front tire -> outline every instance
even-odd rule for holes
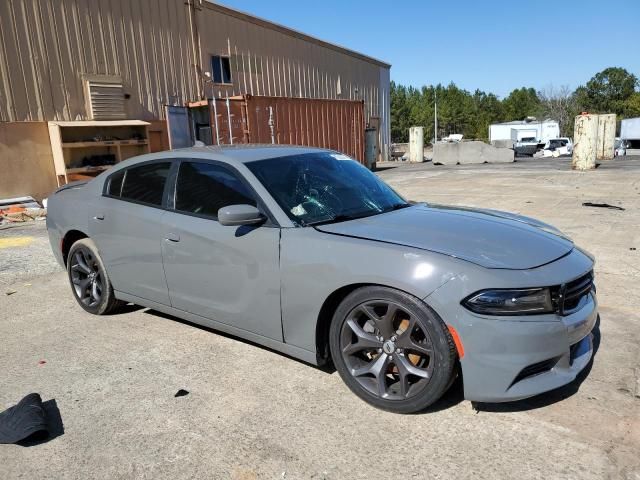
[[[397,413],[414,413],[425,409],[439,399],[451,384],[454,377],[456,358],[455,346],[446,326],[436,313],[420,300],[406,293],[389,288],[372,286],[357,289],[345,298],[336,310],[330,329],[330,348],[334,364],[346,385],[358,396],[375,407]]]
[[[77,241],[72,245],[68,255],[67,266],[68,276],[74,297],[80,306],[86,311],[95,315],[103,315],[112,312],[124,303],[115,298],[113,288],[95,243],[89,237]]]

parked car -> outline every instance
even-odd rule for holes
[[[625,156],[628,146],[628,142],[617,137],[616,136],[614,143],[614,156]]]
[[[535,137],[526,137],[514,143],[514,147],[515,156],[532,156],[540,149],[541,145]]]
[[[98,315],[112,312],[125,302],[137,304],[264,345],[315,365],[333,363],[350,390],[375,407],[402,413],[420,411],[439,399],[461,372],[465,398],[486,403],[518,400],[565,385],[584,369],[592,355],[592,332],[598,315],[593,273],[594,258],[553,227],[533,219],[504,212],[408,202],[362,165],[339,153],[314,148],[241,146],[196,148],[149,154],[122,162],[90,181],[66,185],[49,198],[47,225],[52,249],[59,262],[66,267],[73,295],[83,310]]]
[[[548,150],[552,152],[558,151],[562,155],[571,155],[573,151],[573,144],[571,139],[567,137],[561,137],[559,138],[549,139],[543,147],[543,150]]]

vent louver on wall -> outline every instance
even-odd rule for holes
[[[107,120],[122,119],[126,118],[123,87],[122,83],[99,81],[88,81],[88,88],[90,104],[90,111],[91,117],[96,120]]]

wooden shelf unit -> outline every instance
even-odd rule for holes
[[[85,165],[85,160],[95,155],[113,155],[115,163],[149,152],[148,122],[137,120],[122,120],[118,121],[99,121],[49,122],[49,132],[58,187],[72,181],[94,177],[113,165],[99,165],[93,166]]]

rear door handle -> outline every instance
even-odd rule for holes
[[[177,234],[170,232],[166,235],[166,240],[168,241],[175,242],[179,242],[180,240],[180,236]]]
[[[92,218],[95,220],[104,220],[105,217],[104,214],[100,213],[101,214],[97,214]]]

